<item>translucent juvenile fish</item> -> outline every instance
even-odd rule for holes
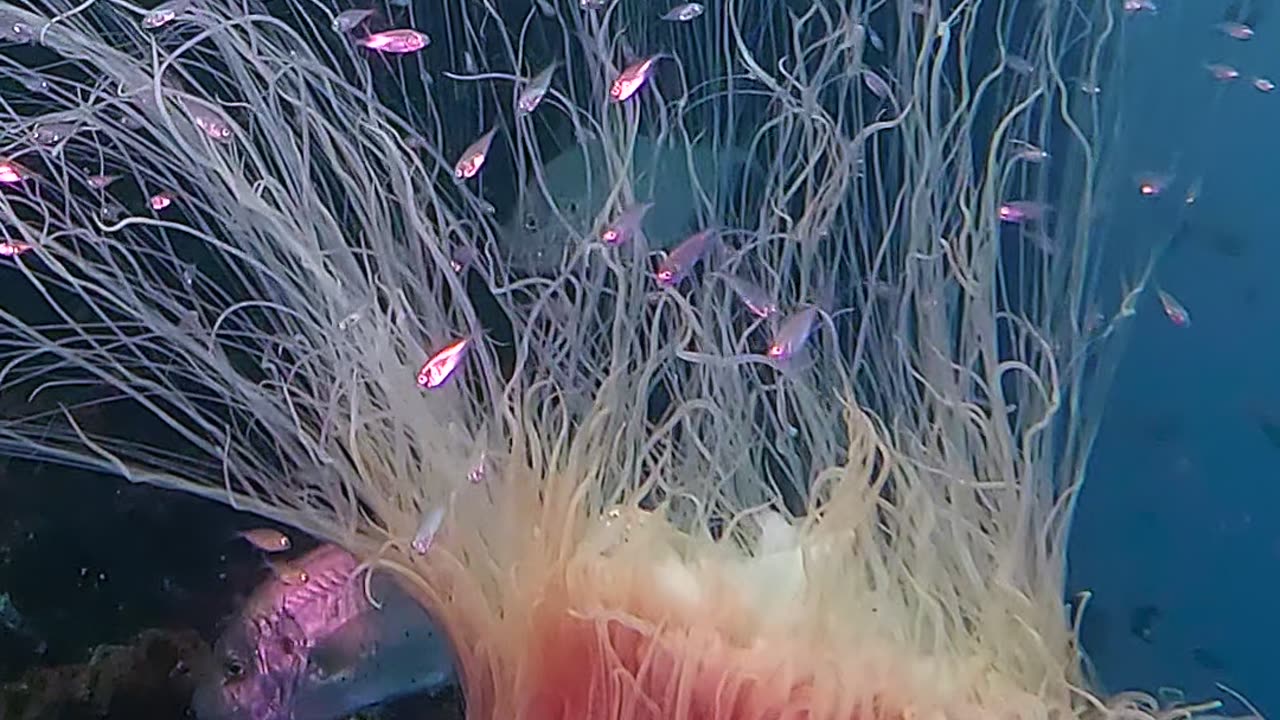
[[[33,93],[48,93],[51,87],[50,83],[43,77],[36,73],[26,69],[17,69],[12,77],[26,90]]]
[[[194,124],[209,138],[218,142],[227,142],[232,139],[234,132],[231,124],[217,107],[203,101],[192,98],[183,98],[182,104]]]
[[[712,227],[691,235],[668,253],[660,262],[655,276],[658,284],[664,287],[674,287],[681,282],[705,254],[716,236],[716,230]]]
[[[348,9],[338,14],[332,22],[331,27],[334,32],[341,33],[346,33],[351,31],[374,15],[376,11],[372,9]]]
[[[356,41],[358,45],[374,51],[396,54],[405,54],[419,51],[430,45],[430,38],[425,34],[412,29],[401,28],[371,34]]]
[[[1197,177],[1189,186],[1184,197],[1184,204],[1191,205],[1196,203],[1202,190],[1202,178]]]
[[[1050,158],[1049,153],[1037,146],[1027,141],[1016,139],[1012,139],[1008,141],[1012,151],[1012,155],[1014,159],[1034,163],[1040,163]]]
[[[161,191],[149,197],[148,204],[151,209],[158,212],[168,208],[173,202],[175,198],[174,194],[169,191]]]
[[[465,270],[477,259],[478,255],[477,251],[471,246],[458,246],[451,254],[450,261],[450,265],[455,273],[461,273]]]
[[[1145,172],[1137,174],[1134,179],[1139,191],[1141,195],[1152,197],[1161,195],[1173,179],[1173,175],[1149,172]]]
[[[0,242],[0,257],[16,257],[33,249],[31,244],[20,241],[9,241]]]
[[[298,586],[306,584],[310,579],[310,575],[305,568],[290,563],[284,562],[268,561],[267,564],[275,577],[281,582],[289,586]]]
[[[770,344],[766,352],[767,356],[782,363],[793,357],[803,346],[811,333],[817,317],[817,307],[813,306],[791,314],[781,322],[775,331]]]
[[[463,338],[449,344],[426,361],[419,371],[417,377],[417,384],[424,389],[429,389],[441,386],[455,370],[462,360],[469,343],[469,339]]]
[[[483,166],[487,158],[493,138],[497,130],[496,125],[465,149],[454,167],[455,176],[460,179],[469,179],[475,176]]]
[[[1204,66],[1216,80],[1223,81],[1233,80],[1239,78],[1240,74],[1239,70],[1229,65],[1221,63],[1209,63]]]
[[[87,181],[90,186],[95,189],[104,189],[118,180],[123,176],[116,174],[92,174],[87,177]]]
[[[425,555],[431,547],[432,542],[442,523],[445,513],[444,505],[438,505],[426,511],[411,543],[411,547],[418,555]]]
[[[878,74],[866,68],[862,74],[865,85],[872,93],[881,99],[886,100],[891,97],[892,92],[887,82]]]
[[[884,52],[885,46],[882,38],[871,26],[864,24],[857,25],[864,31],[868,40],[873,48],[879,52]]]
[[[1178,300],[1168,293],[1162,290],[1158,290],[1157,295],[1162,305],[1163,310],[1166,315],[1173,324],[1179,327],[1189,327],[1191,324],[1191,319],[1189,313],[1186,309]]]
[[[705,12],[705,8],[701,3],[693,2],[686,2],[673,7],[659,18],[666,21],[685,22],[690,21],[700,16]]]
[[[600,234],[600,240],[607,245],[617,246],[628,242],[640,228],[645,215],[653,206],[653,202],[644,202],[635,204],[623,210],[605,230]]]
[[[1042,202],[1025,200],[1017,200],[1004,203],[998,209],[999,219],[1004,222],[1017,224],[1036,221],[1042,219],[1051,210],[1050,206]]]
[[[1029,75],[1034,73],[1035,67],[1031,62],[1019,55],[1011,54],[1005,55],[1005,64],[1016,73],[1023,75]]]
[[[291,549],[291,542],[288,536],[277,530],[269,528],[256,528],[237,533],[238,536],[264,552],[273,553],[285,551]]]
[[[626,67],[614,81],[610,89],[610,99],[614,102],[623,102],[631,98],[649,79],[658,60],[666,56],[663,54],[657,54],[636,62]]]
[[[73,122],[49,122],[37,124],[32,133],[32,140],[38,144],[45,145],[55,145],[70,137],[75,132],[77,125]]]
[[[762,319],[767,319],[778,312],[777,304],[772,300],[767,291],[752,281],[737,275],[726,275],[726,280],[731,288],[751,313]]]
[[[0,184],[15,184],[27,179],[31,176],[30,172],[21,165],[14,161],[8,160],[0,160]]]
[[[144,15],[141,21],[142,27],[148,29],[157,29],[173,21],[176,17],[190,8],[193,0],[169,0],[154,8]]]
[[[528,114],[533,112],[543,100],[549,89],[554,74],[559,62],[553,62],[525,84],[518,96],[516,102],[518,114]]]
[[[1233,21],[1224,21],[1216,26],[1218,30],[1228,37],[1242,41],[1252,39],[1255,34],[1253,28],[1244,23]]]

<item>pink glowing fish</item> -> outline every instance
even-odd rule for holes
[[[818,307],[811,306],[803,310],[798,311],[790,315],[781,322],[774,333],[769,347],[766,352],[767,356],[780,362],[784,362],[792,358],[804,345],[811,333],[817,318]]]
[[[716,229],[708,228],[689,236],[663,258],[660,262],[655,276],[659,285],[668,288],[678,285],[704,255],[716,237]]]
[[[0,257],[16,257],[33,249],[34,245],[19,241],[4,241],[0,243]]]
[[[446,346],[426,361],[417,374],[417,384],[424,389],[430,389],[439,387],[448,379],[461,362],[469,343],[467,337],[455,341]]]
[[[460,179],[469,179],[475,176],[483,166],[487,158],[493,138],[497,130],[496,125],[470,145],[463,153],[455,165],[454,170],[455,176]]]
[[[623,102],[631,98],[649,79],[658,60],[666,56],[664,54],[657,54],[627,66],[613,82],[609,91],[611,102]]]
[[[16,162],[8,160],[0,160],[0,184],[15,184],[27,179],[31,176],[30,172],[25,168]]]
[[[152,210],[159,212],[169,207],[173,202],[175,198],[174,194],[168,191],[162,191],[153,195],[148,199],[148,203]]]
[[[635,204],[623,210],[607,228],[600,235],[601,241],[607,245],[617,246],[628,242],[640,228],[646,214],[653,206],[653,202],[644,202]]]
[[[406,28],[388,30],[371,34],[356,41],[358,45],[379,52],[398,54],[414,53],[423,49],[430,44],[430,38],[425,34],[415,30]]]
[[[1185,328],[1191,326],[1191,319],[1189,313],[1183,305],[1173,296],[1162,290],[1158,290],[1157,294],[1166,315],[1174,325]]]
[[[1033,222],[1041,219],[1050,211],[1051,207],[1041,202],[1024,200],[1008,201],[1001,205],[998,210],[999,219],[1004,222],[1017,223]]]
[[[1153,197],[1161,195],[1173,179],[1172,175],[1149,172],[1144,172],[1135,176],[1135,180],[1140,194],[1144,196]]]

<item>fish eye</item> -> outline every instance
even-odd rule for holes
[[[235,679],[241,677],[244,673],[245,669],[243,663],[237,658],[233,656],[228,656],[223,663],[223,668],[224,676],[229,679]]]
[[[537,218],[531,214],[527,214],[524,219],[524,228],[528,231],[536,231],[538,228]]]

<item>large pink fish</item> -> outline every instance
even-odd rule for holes
[[[454,682],[453,656],[447,642],[425,610],[389,574],[374,573],[370,590],[382,609],[374,608],[367,598],[356,558],[335,545],[324,545],[289,563],[305,581],[290,583],[276,576],[257,588],[214,646],[214,666],[197,686],[192,706],[200,720],[334,720],[364,707],[409,694],[438,691]]]

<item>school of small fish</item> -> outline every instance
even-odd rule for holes
[[[662,292],[675,292],[701,270],[707,278],[719,278],[750,316],[771,328],[768,343],[760,348],[760,356],[780,367],[799,357],[831,309],[822,304],[805,304],[784,313],[776,298],[759,279],[714,265],[724,228],[702,227],[692,232],[662,256],[652,274],[652,281]],[[329,27],[372,55],[413,55],[431,46],[430,36],[407,26],[369,32],[381,15],[377,9],[351,8],[333,15]],[[1037,198],[997,198],[995,214],[1000,230],[1031,239],[1038,250],[1051,255],[1055,207]],[[671,55],[661,52],[629,58],[609,85],[603,101],[615,106],[640,102]],[[465,364],[473,337],[437,338],[443,345],[424,360],[416,375],[416,385],[425,392],[443,389]],[[532,115],[547,101],[552,110],[558,101],[554,84],[560,61],[542,67],[522,69],[516,84],[515,115]],[[596,238],[606,248],[624,247],[642,233],[642,223],[649,214],[664,211],[649,200],[623,205]],[[500,125],[494,124],[471,129],[466,136],[475,138],[454,161],[453,174],[457,182],[474,181],[487,165]],[[218,106],[198,100],[182,99],[182,106],[191,123],[212,142],[228,142],[236,136],[236,125]],[[858,69],[861,84],[880,105],[895,109],[903,102],[899,83],[887,69]],[[278,585],[274,592],[285,594],[314,582],[308,562],[264,559]],[[1005,137],[998,149],[1010,160],[1033,166],[1053,163],[1053,155],[1030,137]],[[446,506],[421,507],[421,522],[409,545],[416,554],[425,555],[447,522]],[[1155,203],[1175,186],[1179,175],[1172,169],[1142,170],[1131,177],[1138,195]],[[1203,63],[1210,78],[1225,85],[1247,77],[1250,88],[1268,94],[1277,87],[1266,75],[1245,72],[1222,61]],[[148,31],[158,31],[197,7],[198,0],[169,0],[144,13],[138,23]],[[237,533],[240,538],[262,552],[273,556],[292,549],[290,537],[274,529],[256,528]],[[37,125],[29,140],[41,146],[55,147],[83,128],[73,121]],[[1191,312],[1169,291],[1160,287],[1155,294],[1164,315],[1176,328],[1191,328]],[[1253,42],[1256,34],[1252,19],[1229,17],[1212,28],[1229,41]],[[656,17],[671,23],[691,23],[707,13],[703,3],[687,2],[672,6]],[[999,62],[1008,72],[1025,76],[1042,72],[1035,59],[1004,52]],[[145,197],[147,208],[160,215],[183,200],[177,192],[159,187]],[[32,171],[13,160],[0,158],[0,185],[20,184],[32,178]],[[1122,10],[1131,17],[1159,14],[1155,0],[1122,0]],[[13,259],[32,251],[33,245],[15,240],[0,241],[0,257]],[[102,192],[122,176],[104,173],[86,175],[85,183]],[[22,85],[31,93],[48,92],[48,83],[36,75],[22,77]],[[857,25],[872,47],[883,53],[886,43],[872,27]],[[1199,177],[1187,187],[1182,203],[1190,207],[1203,192]],[[451,257],[453,271],[463,273],[474,257],[458,250]],[[1079,78],[1079,91],[1093,96],[1103,91],[1095,82]],[[600,11],[607,4],[602,0],[578,0],[583,11]],[[476,483],[485,476],[483,461],[468,474]],[[360,318],[352,314],[343,326]]]

